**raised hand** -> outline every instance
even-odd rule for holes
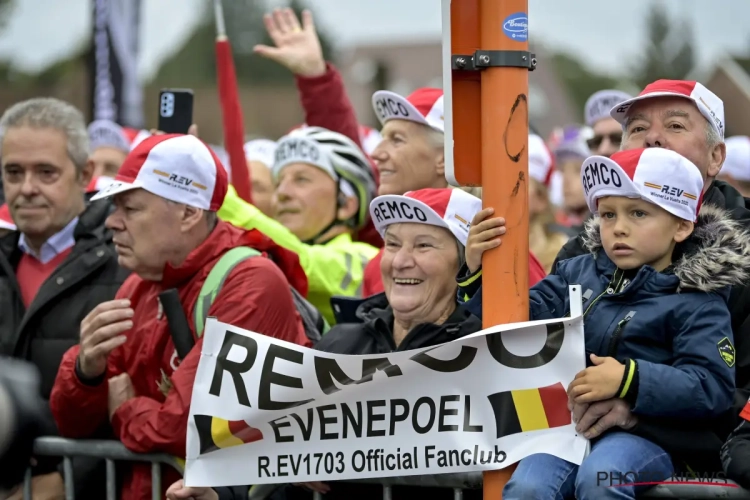
[[[317,77],[326,73],[326,64],[311,12],[306,9],[302,14],[302,26],[291,8],[275,9],[272,14],[265,14],[264,23],[268,33],[276,46],[258,45],[254,46],[254,52],[264,57],[272,60],[284,66],[296,75],[304,77]]]

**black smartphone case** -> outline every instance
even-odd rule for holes
[[[186,89],[161,89],[159,97],[159,109],[158,130],[168,133],[173,133],[186,134],[193,121],[193,94],[192,90]]]

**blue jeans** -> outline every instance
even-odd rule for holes
[[[662,481],[670,478],[675,471],[670,457],[662,448],[647,440],[625,432],[610,432],[593,444],[590,453],[579,466],[548,454],[534,454],[520,461],[510,480],[503,490],[503,500],[559,500],[576,499],[581,500],[604,499],[633,499],[651,486],[635,486],[631,483]]]

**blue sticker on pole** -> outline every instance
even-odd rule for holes
[[[505,35],[515,41],[524,42],[528,41],[528,17],[526,13],[520,12],[509,15],[504,21],[502,29]]]

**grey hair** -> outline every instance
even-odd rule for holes
[[[216,211],[212,211],[204,210],[203,215],[209,230],[213,230],[218,223],[218,215]],[[162,199],[165,203],[172,206],[187,206],[186,204],[178,202],[164,198]]]
[[[34,128],[51,128],[63,132],[67,139],[67,153],[76,168],[77,173],[81,172],[86,165],[89,155],[89,139],[84,116],[76,107],[64,101],[54,98],[35,98],[17,103],[7,109],[0,119],[0,145],[7,130],[26,126]]]
[[[457,247],[458,251],[458,266],[459,270],[462,268],[466,261],[465,256],[466,252],[465,247],[460,241],[456,240]]]
[[[206,222],[210,230],[213,230],[216,226],[218,222],[218,217],[217,212],[213,211],[208,211],[204,212]]]
[[[437,149],[444,149],[445,138],[444,133],[427,125],[424,125],[427,139],[429,144]]]

